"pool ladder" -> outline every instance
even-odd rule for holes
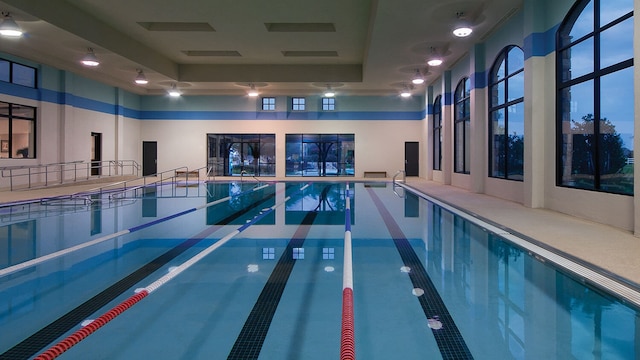
[[[399,185],[397,180],[396,179],[401,173],[402,175],[402,183],[406,183],[406,174],[404,170],[399,170],[394,174],[392,183],[393,187],[393,191],[398,197],[403,198],[404,196],[404,188]],[[398,189],[403,189],[400,193],[396,190]]]

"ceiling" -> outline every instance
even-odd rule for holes
[[[409,85],[417,70],[424,74],[427,82],[436,78],[467,53],[470,47],[479,42],[522,6],[522,0],[283,0],[277,1],[245,0],[0,0],[0,11],[9,12],[26,34],[17,39],[0,39],[0,51],[69,71],[139,94],[164,94],[174,83],[183,94],[243,95],[252,83],[261,94],[272,95],[318,94],[329,85],[340,95],[392,95]],[[457,38],[450,33],[460,13],[473,25],[474,33],[466,38]],[[84,67],[78,61],[92,47],[102,64],[95,68]],[[429,68],[425,60],[434,51],[444,54],[444,65]],[[132,82],[141,68],[150,82],[140,87]],[[414,86],[417,93],[425,85]]]

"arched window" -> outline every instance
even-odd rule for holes
[[[470,78],[463,78],[458,84],[455,91],[454,106],[454,172],[470,174]]]
[[[441,96],[437,96],[433,104],[433,170],[441,170],[441,162],[442,156],[441,152],[442,146],[442,117],[441,100]]]
[[[634,0],[613,1],[607,0],[580,0],[575,4],[559,28],[556,40],[557,62],[556,66],[557,84],[557,185],[585,189],[631,195],[633,191],[634,82],[633,59],[633,16]]]
[[[518,46],[509,46],[500,53],[490,71],[489,84],[490,101],[489,106],[489,176],[499,178],[522,181],[524,169],[523,163],[524,155],[524,53]]]

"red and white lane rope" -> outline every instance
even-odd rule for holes
[[[342,320],[341,335],[340,360],[348,360],[355,359],[354,317],[353,292],[352,248],[351,241],[351,233],[350,194],[349,185],[347,182],[346,189],[345,232],[344,239],[344,261],[342,303]]]
[[[252,219],[240,227],[210,246],[146,287],[137,289],[135,294],[93,321],[34,358],[34,360],[51,360],[56,358],[94,332],[153,292],[212,252],[219,248],[232,238],[260,220],[290,199],[290,195],[278,203],[262,211]],[[310,184],[306,184],[300,188],[298,192],[300,192],[307,188]]]
[[[154,220],[150,222],[127,229],[91,240],[66,249],[61,250],[14,265],[0,270],[0,277],[16,272],[41,263],[70,253],[105,241],[111,239],[128,234],[171,219],[208,207],[227,201],[234,197],[239,196],[262,189],[270,185],[266,184],[232,196],[228,196],[209,203],[204,204],[200,206],[185,210],[178,213]]]

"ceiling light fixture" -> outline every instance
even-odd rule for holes
[[[181,92],[177,89],[175,82],[174,84],[172,84],[171,88],[168,92],[168,94],[172,97],[179,97],[181,96]]]
[[[470,35],[473,31],[463,12],[457,12],[456,15],[457,19],[454,30],[453,29],[453,34],[458,37],[466,37]]]
[[[81,63],[86,66],[94,67],[99,65],[100,63],[95,54],[93,48],[88,48],[88,51],[86,55],[81,59]]]
[[[412,83],[417,85],[425,83],[423,82],[425,81],[423,76],[419,69],[416,69],[416,72],[413,78],[412,79]]]
[[[248,92],[248,96],[253,97],[257,97],[259,94],[257,90],[256,89],[254,84],[251,84],[250,86],[250,90]]]
[[[332,90],[330,85],[327,85],[327,89],[324,94],[325,97],[333,97],[335,96],[335,92]]]
[[[433,47],[431,47],[431,56],[428,58],[427,63],[430,66],[437,66],[442,65],[443,61],[442,57],[438,54],[437,50]]]
[[[401,93],[400,92],[400,96],[405,98],[410,97],[411,97],[411,90],[409,86],[404,86],[404,87]]]
[[[22,36],[23,32],[11,16],[9,12],[1,12],[4,17],[0,25],[0,35],[8,37],[18,37]]]
[[[138,73],[135,79],[135,83],[140,85],[144,85],[148,84],[148,80],[144,74],[142,69],[138,69],[137,71]]]

